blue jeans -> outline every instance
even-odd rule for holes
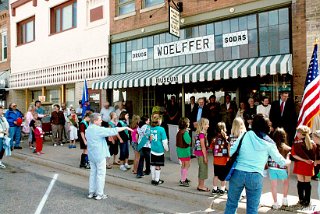
[[[13,146],[17,147],[20,146],[21,134],[21,127],[15,126],[14,127],[10,127],[9,130],[9,136],[11,139],[10,143],[11,149]],[[15,146],[13,143],[13,141],[15,141]]]
[[[263,176],[258,173],[247,172],[238,170],[235,170],[229,182],[229,186],[228,197],[224,214],[235,214],[237,209],[241,193],[244,187],[246,190],[247,203],[246,214],[258,214],[258,208],[262,191],[263,185]]]

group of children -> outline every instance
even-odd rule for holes
[[[197,122],[196,134],[193,151],[198,160],[198,182],[197,191],[211,192],[205,185],[205,181],[208,177],[208,150],[212,150],[214,171],[212,194],[223,194],[227,193],[226,182],[222,180],[218,188],[219,176],[224,170],[229,157],[230,148],[236,140],[246,132],[246,128],[243,120],[238,116],[233,122],[230,136],[227,136],[226,126],[224,122],[218,122],[215,136],[208,143],[207,136],[207,132],[209,125],[209,121],[203,117]],[[294,166],[293,173],[297,175],[298,182],[297,187],[299,202],[297,206],[305,207],[310,205],[311,187],[310,181],[312,176],[314,176],[314,166],[320,163],[320,154],[317,145],[320,146],[320,130],[313,134],[311,141],[310,134],[310,129],[306,126],[299,126],[297,129],[297,134],[291,148],[288,144],[285,130],[282,128],[271,129],[270,135],[277,147],[279,152],[284,158],[294,160]],[[288,206],[288,201],[287,197],[288,193],[289,185],[290,165],[285,167],[281,167],[269,157],[266,166],[268,170],[274,204],[271,208],[278,209],[282,206]],[[190,123],[189,118],[181,118],[179,122],[179,130],[176,139],[177,153],[178,157],[181,162],[181,171],[180,186],[189,186],[189,181],[187,178],[188,169],[190,165],[191,150],[190,147],[192,145],[188,127]],[[278,202],[277,195],[277,181],[283,181],[283,196],[282,205]],[[246,195],[243,191],[242,196]]]

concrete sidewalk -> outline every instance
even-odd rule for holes
[[[198,168],[197,159],[192,159],[189,171],[188,178],[192,181],[190,187],[179,187],[180,171],[180,165],[172,162],[167,156],[166,158],[165,165],[162,169],[161,174],[161,178],[165,181],[163,185],[155,186],[151,185],[151,175],[138,179],[131,172],[131,170],[124,172],[120,170],[118,165],[114,165],[112,169],[107,169],[107,175],[106,182],[133,189],[167,197],[168,196],[174,199],[184,200],[188,203],[192,203],[203,204],[203,207],[210,208],[221,211],[225,209],[226,195],[222,196],[213,196],[209,193],[201,192],[197,191],[197,175]],[[43,149],[44,154],[40,156],[33,154],[26,144],[22,143],[23,149],[13,151],[12,158],[16,158],[54,168],[75,174],[88,177],[89,175],[89,170],[79,168],[81,151],[78,143],[76,149],[69,149],[68,145],[53,147],[51,141],[45,141]],[[258,211],[262,213],[269,212],[276,213],[271,208],[273,202],[271,194],[271,187],[269,179],[265,178],[263,192],[261,199],[261,207]],[[318,182],[312,180],[312,205],[305,213],[313,213],[313,211],[320,210],[320,202],[317,197]],[[295,175],[290,175],[290,183],[288,200],[290,205],[296,204],[298,201],[296,185],[297,183]],[[212,153],[209,153],[209,179],[206,180],[206,187],[212,188],[213,169],[212,162]],[[239,204],[239,213],[245,212],[245,198]],[[134,154],[130,146],[130,159],[133,159]],[[282,195],[279,193],[278,202],[282,202]],[[10,162],[10,158],[4,158],[4,162]],[[282,185],[280,184],[277,192],[281,192]],[[282,213],[285,211],[278,211]]]

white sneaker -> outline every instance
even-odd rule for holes
[[[281,207],[277,202],[272,205],[272,209],[275,209],[276,210],[280,208]]]
[[[96,194],[94,193],[89,193],[87,196],[88,199],[91,199],[96,197]]]
[[[6,167],[1,161],[0,164],[0,168],[5,169]]]
[[[288,206],[288,202],[287,198],[283,198],[282,203],[283,206]]]
[[[131,166],[127,164],[124,165],[126,169],[131,169]]]
[[[52,145],[55,147],[58,145],[55,143]]]
[[[102,195],[97,195],[95,198],[95,200],[100,200],[109,198],[108,197],[108,196],[104,194]]]
[[[126,169],[125,165],[121,165],[120,168],[120,170],[125,171],[127,171],[127,167]]]

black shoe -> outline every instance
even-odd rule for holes
[[[154,180],[152,180],[151,183],[153,185],[159,185],[157,184],[159,183]]]
[[[160,179],[158,182],[158,184],[163,184],[164,182],[165,181]]]
[[[213,188],[211,194],[215,195],[213,194],[219,194],[220,193],[220,189],[218,187],[216,190],[214,189]]]
[[[186,181],[181,181],[180,179],[179,186],[188,187],[190,186],[188,182]]]
[[[22,149],[22,147],[20,146],[15,146],[14,149]]]
[[[191,155],[191,159],[193,159],[197,157],[195,155]]]
[[[228,190],[227,189],[223,190],[220,189],[219,192],[219,194],[227,194],[228,192]]]
[[[136,178],[142,178],[144,176],[140,175],[136,175]]]
[[[190,183],[191,183],[191,180],[190,180],[186,178],[185,182]]]

